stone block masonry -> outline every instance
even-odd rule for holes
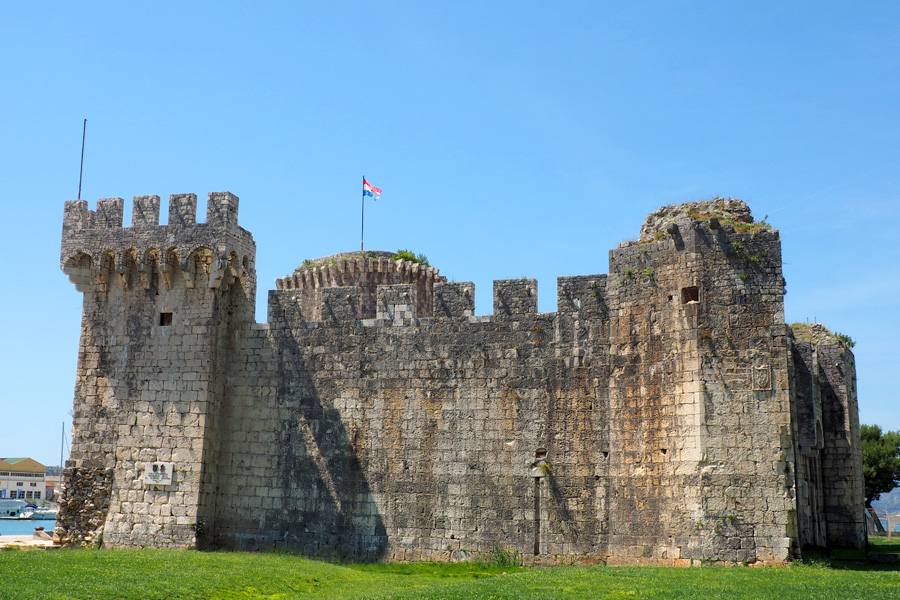
[[[564,562],[661,565],[782,563],[800,555],[804,546],[861,547],[865,541],[853,354],[836,340],[798,340],[784,321],[779,233],[755,222],[743,202],[727,199],[664,208],[649,217],[638,240],[610,251],[608,274],[558,278],[558,311],[538,314],[536,280],[495,281],[493,315],[475,316],[473,283],[448,283],[436,270],[380,252],[346,253],[305,262],[270,291],[267,324],[254,323],[255,244],[238,223],[238,198],[230,193],[210,194],[207,222],[197,223],[195,195],[171,196],[169,225],[159,226],[159,197],[136,196],[132,228],[122,228],[122,199],[101,199],[93,212],[82,201],[66,203],[60,266],[84,295],[71,460],[67,465],[57,537],[66,544],[90,544],[102,534],[105,546],[276,548],[358,560],[466,560],[504,548],[537,563]]]

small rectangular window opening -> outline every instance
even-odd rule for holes
[[[687,304],[693,302],[699,302],[699,289],[696,285],[682,288],[682,303]]]
[[[168,326],[172,325],[173,316],[173,312],[160,312],[159,326]]]

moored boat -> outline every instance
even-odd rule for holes
[[[23,512],[21,518],[39,520],[55,520],[59,509],[55,507],[42,507],[29,510]]]
[[[26,508],[26,502],[22,500],[4,499],[0,499],[0,518],[5,519],[18,519],[23,518],[22,516]]]

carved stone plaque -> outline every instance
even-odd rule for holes
[[[174,469],[174,463],[166,462],[153,462],[146,465],[143,478],[145,486],[156,485],[171,485],[173,481]]]
[[[772,390],[772,383],[771,368],[767,365],[758,365],[754,367],[753,374],[753,389],[759,391]]]

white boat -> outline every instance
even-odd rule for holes
[[[17,519],[22,518],[23,512],[25,511],[26,503],[24,500],[0,499],[0,518],[5,519]]]
[[[23,511],[21,517],[21,518],[39,520],[54,520],[57,518],[58,508],[54,507],[42,507]]]

